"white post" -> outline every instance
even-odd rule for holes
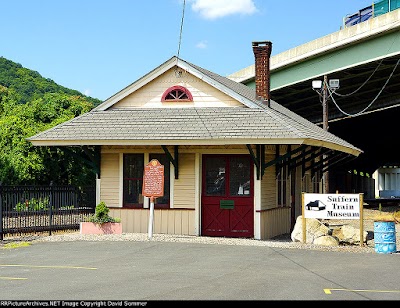
[[[101,179],[98,179],[97,177],[95,184],[96,182],[96,189],[95,196],[96,202],[95,200],[96,204],[95,202],[96,205],[100,203],[101,197]]]
[[[153,225],[154,207],[154,198],[152,197],[150,197],[150,211],[149,216],[148,231],[148,235],[149,239],[152,239],[153,231]]]

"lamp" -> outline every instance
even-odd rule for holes
[[[329,88],[333,90],[335,90],[339,88],[339,79],[330,79],[328,83],[329,84]]]
[[[312,87],[314,90],[321,89],[322,87],[322,80],[313,80],[312,83]]]
[[[312,80],[312,89],[317,92],[321,99],[322,99],[321,103],[323,108],[322,123],[322,128],[327,131],[329,126],[328,119],[328,100],[339,87],[339,79],[330,79],[328,82],[327,75],[325,75],[323,80]],[[323,189],[325,193],[329,191],[329,176],[327,170],[323,175],[324,189]]]

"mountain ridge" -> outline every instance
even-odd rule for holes
[[[43,77],[39,72],[30,69],[22,66],[22,65],[6,58],[0,55],[0,85],[16,92],[18,96],[18,102],[23,104],[41,97],[47,93],[62,93],[64,94],[83,97],[96,106],[102,102],[100,99],[87,96],[76,90],[68,88],[58,84],[51,79]]]

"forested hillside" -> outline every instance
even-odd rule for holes
[[[22,67],[22,65],[9,60],[3,57],[0,57],[0,85],[16,92],[16,103],[25,103],[41,97],[47,93],[61,93],[76,96],[84,96],[87,100],[95,105],[100,104],[100,100],[85,96],[77,90],[72,90],[57,84],[52,80],[41,76],[38,72]]]
[[[4,185],[19,184],[49,184],[51,181],[56,184],[90,185],[94,183],[95,174],[92,166],[87,163],[88,158],[81,148],[34,147],[26,138],[73,118],[92,109],[102,101],[86,96],[78,91],[66,88],[57,84],[53,81],[42,77],[39,73],[23,67],[19,64],[0,56],[0,184]]]

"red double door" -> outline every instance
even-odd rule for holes
[[[203,155],[202,186],[201,221],[201,234],[205,236],[237,237],[248,238],[254,237],[254,206],[253,177],[253,164],[250,155]]]

